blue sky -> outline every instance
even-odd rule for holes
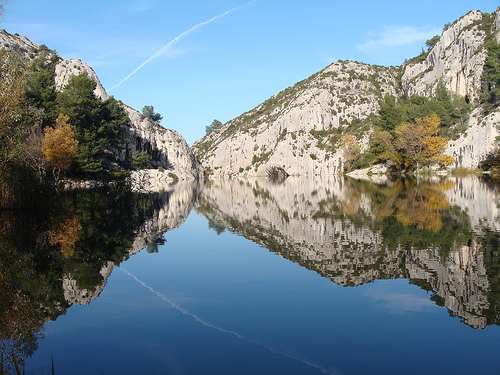
[[[162,125],[180,132],[190,145],[205,134],[205,128],[214,118],[224,123],[253,108],[276,93],[306,78],[339,59],[382,65],[399,65],[420,52],[427,39],[441,32],[444,24],[455,20],[473,9],[492,13],[500,4],[488,0],[413,1],[259,0],[99,0],[76,1],[58,0],[4,0],[5,10],[0,27],[11,33],[17,33],[57,51],[64,59],[79,58],[94,69],[106,90],[117,99],[140,111],[144,105],[152,105],[163,117]]]

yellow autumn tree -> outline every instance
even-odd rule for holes
[[[26,121],[22,121],[25,110],[25,100],[26,70],[17,68],[8,58],[6,51],[0,51],[0,174],[7,174],[8,166],[14,163],[22,161],[24,157],[25,140],[28,135],[29,129]]]
[[[416,119],[415,123],[404,122],[395,129],[396,137],[395,144],[398,150],[402,153],[404,157],[412,163],[416,164],[417,170],[422,166],[437,163],[447,165],[452,163],[453,159],[447,155],[443,155],[448,139],[438,136],[440,121],[439,117],[435,113],[431,116]]]
[[[343,136],[340,140],[340,150],[342,151],[344,158],[344,164],[348,171],[352,170],[355,162],[359,159],[360,155],[360,146],[355,136],[351,135],[352,134],[348,134]]]
[[[69,117],[61,114],[57,117],[55,128],[47,127],[44,132],[44,137],[42,141],[42,150],[47,160],[48,164],[52,166],[58,175],[60,170],[67,170],[73,161],[78,151],[78,142],[75,138],[74,134],[68,122]]]

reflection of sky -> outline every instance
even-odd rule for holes
[[[429,299],[429,295],[415,287],[414,293],[390,292],[385,293],[377,288],[374,290],[368,289],[370,290],[365,291],[365,295],[375,301],[375,306],[379,309],[383,309],[390,313],[421,312],[430,312],[435,306],[433,302]],[[387,281],[377,281],[376,283],[385,284]]]
[[[493,354],[498,347],[499,327],[489,327],[485,330],[474,330],[448,315],[447,310],[431,303],[427,292],[403,279],[377,281],[357,287],[341,287],[314,272],[278,256],[242,237],[226,231],[220,235],[209,229],[207,220],[193,211],[182,226],[164,234],[166,241],[154,255],[143,250],[119,266],[135,277],[118,270],[113,271],[101,295],[88,306],[73,306],[55,322],[46,325],[46,335],[30,364],[32,373],[48,373],[52,355],[54,359],[56,373],[87,373],[258,374],[320,374],[325,372],[351,374],[393,374],[408,373],[408,363],[414,364],[414,373],[474,373],[478,365],[486,372],[500,366],[500,359]]]

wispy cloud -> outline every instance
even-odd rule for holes
[[[248,3],[244,5],[232,8],[227,11],[208,20],[197,24],[189,29],[180,34],[168,43],[162,48],[146,60],[139,66],[135,69],[128,75],[110,89],[110,91],[116,88],[122,84],[138,71],[145,66],[170,49],[183,38],[195,32],[199,29],[208,24],[226,16],[231,13],[239,9],[246,7],[256,1],[253,0]]]
[[[442,30],[438,28],[419,28],[411,26],[383,26],[381,30],[369,32],[369,40],[366,42],[357,46],[362,52],[369,53],[377,51],[381,49],[393,48],[410,45],[416,43],[422,43],[429,39],[436,34],[440,34]]]

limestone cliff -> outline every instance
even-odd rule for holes
[[[456,166],[475,168],[493,148],[499,134],[500,110],[487,114],[478,105],[483,68],[487,54],[485,43],[490,28],[497,39],[500,22],[499,10],[491,15],[474,10],[447,27],[431,50],[422,54],[399,67],[372,66],[356,62],[338,61],[303,81],[277,94],[252,110],[228,122],[220,129],[207,135],[193,145],[193,150],[205,168],[209,169],[215,176],[262,176],[270,166],[282,166],[288,173],[302,176],[337,173],[342,170],[343,156],[339,149],[340,134],[354,134],[361,145],[365,148],[379,108],[379,102],[387,93],[398,97],[409,95],[433,96],[439,82],[443,82],[447,89],[463,97],[472,105],[473,109],[459,138],[449,142],[446,152],[454,158]]]
[[[211,133],[193,145],[193,150],[205,168],[209,169],[216,175],[228,175],[263,176],[268,167],[276,165],[284,168],[291,175],[303,175],[335,174],[342,170],[342,157],[337,151],[338,142],[343,129],[347,128],[360,139],[364,146],[367,142],[372,116],[378,111],[378,100],[386,94],[396,95],[398,69],[375,66],[349,61],[338,61],[320,72],[274,96],[254,109],[227,123],[220,130]]]
[[[162,167],[179,179],[197,179],[201,178],[203,171],[183,137],[174,130],[167,129],[142,116],[139,112],[126,105],[122,105],[130,120],[128,124],[124,125],[124,138],[131,140],[124,146],[124,150],[115,150],[114,155],[122,160],[130,157],[135,151],[144,151],[153,156],[152,168]],[[106,100],[110,98],[109,94],[105,91],[95,73],[88,65],[78,60],[61,60],[56,66],[55,71],[56,75],[55,80],[57,90],[62,90],[72,75],[85,74],[96,82],[95,95],[102,100]],[[142,174],[151,173],[143,171]],[[138,181],[134,176],[134,181]]]
[[[153,161],[150,165],[151,169],[161,167],[166,171],[165,178],[170,180],[177,179],[199,179],[203,173],[202,169],[182,136],[173,130],[165,128],[142,116],[139,112],[122,103],[121,104],[129,118],[129,122],[123,125],[124,138],[128,140],[123,149],[108,149],[108,154],[113,156],[115,160],[129,160],[134,151],[145,151],[153,156]],[[94,91],[95,96],[103,101],[108,100],[110,96],[103,87],[93,69],[85,63],[78,59],[63,60],[53,51],[30,41],[26,38],[18,35],[13,35],[1,30],[0,35],[0,47],[10,54],[14,54],[27,65],[36,58],[46,55],[46,59],[53,62],[55,75],[55,87],[56,91],[62,91],[72,76],[84,74],[96,82],[96,87]],[[113,164],[113,159],[108,162]],[[143,176],[148,172],[142,172]]]

